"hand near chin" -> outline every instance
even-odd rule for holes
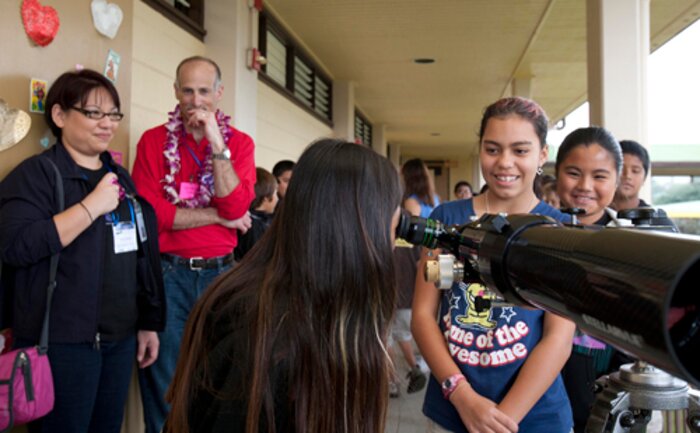
[[[191,130],[197,130],[202,132],[203,134],[212,145],[214,153],[220,153],[223,149],[224,143],[218,125],[215,112],[207,110],[206,107],[188,109],[188,128]]]
[[[517,433],[518,429],[517,423],[509,416],[500,410],[494,402],[478,394],[472,390],[462,386],[457,389],[450,397],[450,400],[457,410],[463,422],[470,433]]]
[[[116,174],[110,172],[103,177],[91,193],[86,196],[83,200],[83,204],[88,208],[90,213],[95,217],[103,215],[116,209],[119,203],[120,192],[120,188]]]

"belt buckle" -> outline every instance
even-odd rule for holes
[[[204,261],[204,258],[200,256],[199,257],[195,257],[189,258],[188,263],[189,261],[189,266],[190,270],[197,271],[202,270],[203,268],[203,266],[196,266],[194,261],[196,260],[200,260]]]

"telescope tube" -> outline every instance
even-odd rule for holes
[[[700,240],[695,237],[671,233],[636,230],[632,228],[567,227],[550,218],[536,215],[485,215],[479,221],[460,227],[461,240],[444,246],[461,245],[453,253],[463,262],[470,263],[473,270],[488,287],[501,295],[506,301],[520,305],[530,305],[564,316],[575,322],[582,331],[688,381],[700,386]]]

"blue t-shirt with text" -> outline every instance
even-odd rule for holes
[[[477,311],[474,306],[475,297],[485,295],[485,287],[477,283],[453,283],[452,289],[443,291],[438,321],[453,359],[477,393],[497,403],[501,401],[513,384],[526,359],[542,337],[544,311],[512,306],[494,307],[484,311]],[[561,377],[557,376],[554,382],[519,424],[519,433],[567,433],[571,430],[573,423],[570,405]],[[447,430],[463,433],[467,431],[457,411],[451,403],[443,398],[440,383],[431,375],[423,407],[424,414]],[[433,211],[430,217],[447,225],[464,224],[474,216],[473,204],[471,198],[442,204]],[[569,222],[570,217],[540,201],[530,213],[549,216],[560,221]]]

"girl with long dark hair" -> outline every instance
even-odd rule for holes
[[[208,289],[193,311],[186,329],[175,378],[168,395],[173,407],[166,426],[166,432],[217,432],[222,431],[324,433],[328,432],[383,433],[387,405],[389,366],[385,342],[396,299],[392,255],[393,234],[398,220],[401,189],[397,171],[387,159],[364,147],[338,140],[322,140],[310,146],[299,159],[282,208],[265,235],[246,256],[240,265]]]
[[[417,158],[406,161],[401,168],[401,173],[404,184],[404,196],[403,207],[412,215],[424,217],[428,217],[430,213],[440,202],[439,198],[435,192],[434,183],[428,172],[428,168],[422,160]]]

